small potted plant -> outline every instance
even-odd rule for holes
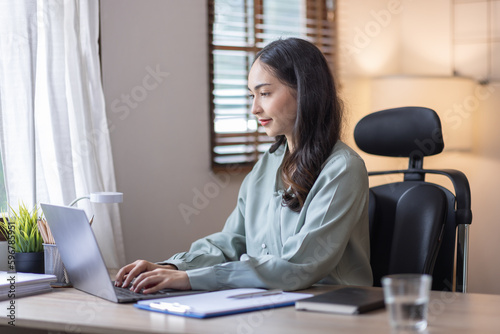
[[[10,207],[11,213],[9,217],[4,217],[0,225],[4,228],[0,230],[7,240],[13,240],[13,245],[15,253],[15,269],[19,272],[44,273],[44,254],[43,250],[42,237],[38,229],[37,222],[39,218],[39,211],[37,205],[30,211],[24,204],[20,204],[17,211]]]

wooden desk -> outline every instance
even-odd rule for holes
[[[16,330],[20,327],[31,328],[26,332],[33,333],[32,328],[72,333],[239,333],[243,334],[262,333],[298,333],[302,334],[323,333],[390,333],[386,310],[378,310],[364,315],[350,316],[297,311],[292,307],[281,308],[201,320],[152,312],[136,309],[130,304],[115,304],[73,289],[57,289],[52,293],[16,299]],[[500,295],[465,294],[438,292],[432,291],[429,312],[429,327],[425,333],[500,333]],[[0,333],[16,333],[13,327],[7,326],[6,309],[9,305],[9,301],[1,301],[0,306]],[[303,292],[319,293],[327,291],[328,287],[316,287]]]

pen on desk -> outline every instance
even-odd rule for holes
[[[242,299],[258,297],[274,295],[278,294],[282,294],[283,292],[282,290],[274,289],[275,290],[270,290],[262,291],[251,293],[247,293],[229,296],[226,298],[238,299]]]

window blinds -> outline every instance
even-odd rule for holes
[[[334,70],[335,40],[335,0],[209,0],[209,24],[210,96],[212,164],[213,169],[229,164],[252,166],[257,160],[270,146],[275,138],[269,138],[251,113],[251,101],[248,96],[247,83],[247,76],[256,53],[268,43],[278,38],[297,37],[307,39],[315,44],[322,50],[330,64],[330,68]]]

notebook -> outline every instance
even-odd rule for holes
[[[262,289],[250,288],[242,288],[236,289],[224,290],[189,296],[184,296],[146,301],[140,301],[133,305],[140,309],[182,316],[201,319],[252,311],[269,309],[294,305],[295,301],[313,296],[312,294],[288,292],[274,292]]]
[[[298,301],[295,305],[296,310],[349,314],[359,314],[384,307],[384,297],[382,288],[376,287],[348,286],[331,291],[309,298]]]
[[[17,272],[10,272],[0,271],[0,301],[3,300],[18,298],[35,294],[53,291],[50,283],[57,280],[56,276],[51,275]]]
[[[147,294],[135,293],[127,289],[115,286],[111,280],[95,237],[84,210],[72,207],[41,204],[44,215],[51,230],[62,260],[72,283],[75,288],[110,301],[119,303],[134,302],[140,300],[199,293],[204,291],[166,289],[154,294]]]

